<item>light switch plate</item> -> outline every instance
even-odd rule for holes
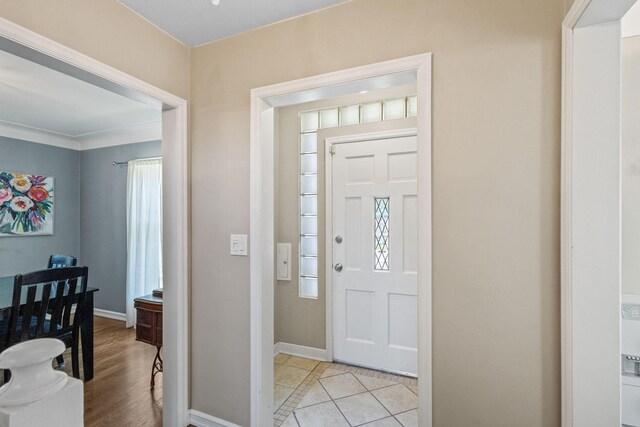
[[[248,235],[230,235],[230,254],[233,256],[248,256]]]

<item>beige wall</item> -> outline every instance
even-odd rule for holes
[[[433,52],[433,397],[435,426],[557,426],[560,422],[559,231],[560,85],[560,26],[566,7],[564,0],[490,0],[473,2],[460,0],[356,0],[328,9],[191,50],[193,224],[192,295],[192,407],[243,426],[249,424],[249,259],[228,256],[228,234],[249,232],[249,90],[255,87],[423,52]]]
[[[567,0],[489,0],[473,2],[462,0],[358,0],[198,48],[189,50],[114,0],[1,1],[1,16],[182,97],[192,97],[192,250],[192,407],[243,426],[249,423],[249,260],[227,254],[230,233],[249,233],[249,92],[250,88],[423,52],[434,52],[433,101],[433,189],[434,417],[436,426],[559,425],[559,153],[560,23],[571,2]]]
[[[307,103],[279,109],[277,178],[276,225],[276,243],[292,243],[292,281],[276,281],[275,294],[274,341],[322,349],[326,349],[326,327],[325,230],[325,167],[323,141],[328,137],[367,133],[379,131],[417,127],[416,118],[386,121],[362,125],[356,125],[320,130],[318,136],[318,233],[318,299],[300,298],[298,293],[299,249],[299,183],[299,112],[341,106],[416,94],[416,85],[403,85],[383,90],[373,91],[363,95],[348,96],[324,101]]]
[[[52,1],[30,0],[1,0],[0,5],[0,16],[122,71],[185,99],[189,97],[189,48],[160,30],[115,0],[58,0]]]
[[[621,277],[623,294],[640,294],[640,36],[622,39],[621,85],[622,83],[621,124],[621,229]]]

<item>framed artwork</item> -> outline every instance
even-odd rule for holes
[[[17,236],[27,236],[52,235],[54,222],[54,178],[25,173],[8,172],[0,171],[0,237]]]

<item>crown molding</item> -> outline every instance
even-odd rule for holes
[[[82,136],[77,138],[80,144],[80,151],[88,150],[149,141],[162,139],[162,121],[148,123],[121,128]]]
[[[16,124],[0,121],[0,136],[2,136],[52,146],[80,151],[116,146],[162,139],[162,121],[141,124],[89,134],[73,137],[38,129],[23,126]]]
[[[74,150],[81,150],[80,142],[72,138],[67,136],[33,128],[23,126],[11,123],[0,121],[0,135],[6,137],[22,140]]]

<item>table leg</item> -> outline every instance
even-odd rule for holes
[[[85,300],[85,307],[81,327],[81,336],[83,361],[84,379],[86,381],[93,379],[94,373],[94,297],[93,292],[87,292]]]
[[[162,347],[158,346],[157,347],[157,352],[153,362],[151,378],[150,387],[153,390],[155,386],[155,375],[159,372],[163,372],[163,363],[160,352]]]

